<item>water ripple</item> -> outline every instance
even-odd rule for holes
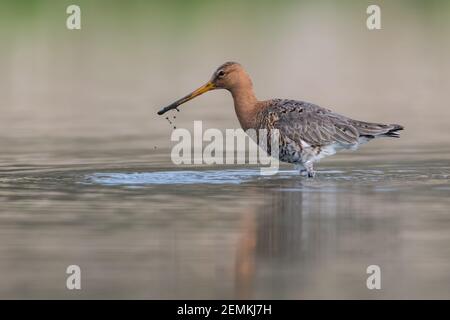
[[[380,191],[389,191],[392,185],[399,186],[394,182],[405,183],[414,182],[415,185],[420,181],[425,182],[429,181],[431,177],[435,180],[448,181],[448,173],[442,170],[433,172],[420,170],[420,168],[411,168],[407,170],[396,170],[392,169],[378,170],[371,169],[333,170],[322,170],[318,172],[315,179],[308,179],[299,175],[297,171],[293,170],[280,170],[277,174],[270,176],[261,175],[260,169],[246,169],[202,170],[176,170],[145,172],[111,172],[91,173],[85,176],[85,183],[115,186],[164,185],[176,185],[213,184],[217,185],[224,184],[231,184],[235,185],[244,183],[255,182],[274,182],[287,179],[293,179],[307,183],[309,187],[314,186],[320,186],[326,182],[345,182],[362,184],[367,183],[372,184],[374,183],[385,182],[389,185],[382,185],[378,186]]]
[[[96,173],[92,174],[87,177],[88,181],[98,184],[109,185],[165,185],[188,184],[238,184],[258,178],[260,175],[260,170],[221,170],[189,171],[174,171],[145,172],[137,173]]]

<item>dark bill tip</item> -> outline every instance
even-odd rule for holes
[[[174,102],[168,106],[162,109],[157,112],[158,115],[161,115],[170,110],[178,108],[180,105],[204,93],[215,88],[214,84],[211,82],[209,82],[204,85],[191,93],[188,95]]]
[[[158,115],[162,115],[168,111],[169,111],[178,107],[180,105],[176,104],[173,104],[163,108],[157,112]]]

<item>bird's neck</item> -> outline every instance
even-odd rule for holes
[[[244,86],[240,86],[231,90],[230,91],[232,95],[234,102],[235,111],[242,128],[245,130],[256,127],[255,123],[256,121],[256,114],[258,110],[258,101],[254,93],[253,88],[251,82]]]

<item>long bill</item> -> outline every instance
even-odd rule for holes
[[[176,108],[182,104],[202,94],[215,88],[214,84],[210,81],[209,82],[182,98],[174,102],[168,106],[163,108],[157,112],[158,115],[162,115],[168,111]]]

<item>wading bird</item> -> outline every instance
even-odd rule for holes
[[[236,115],[243,129],[265,129],[269,132],[274,129],[279,129],[279,160],[296,165],[302,175],[306,174],[309,177],[314,177],[315,173],[313,167],[313,163],[324,157],[335,154],[339,150],[348,149],[355,150],[360,145],[378,137],[399,137],[398,131],[403,129],[403,126],[396,124],[384,124],[365,122],[352,119],[311,103],[300,101],[284,99],[274,99],[263,101],[259,101],[254,94],[252,82],[249,76],[241,65],[235,62],[226,62],[217,69],[207,83],[193,92],[157,112],[159,115],[176,108],[182,104],[208,91],[216,89],[227,89],[233,97]]]

